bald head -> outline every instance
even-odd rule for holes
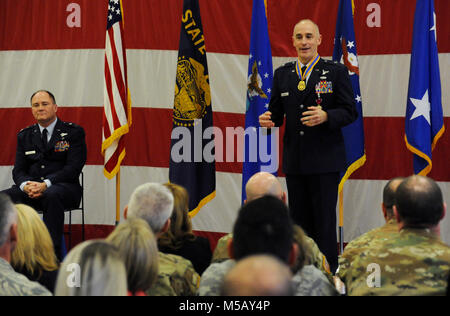
[[[259,172],[252,176],[248,181],[246,185],[246,189],[247,201],[251,201],[261,197],[267,195],[273,196],[282,200],[284,193],[282,189],[281,185],[277,178],[271,174],[266,172]]]
[[[293,35],[294,37],[297,29],[302,26],[311,26],[314,31],[315,35],[319,36],[320,35],[320,31],[318,25],[313,21],[309,19],[302,19],[294,26]]]
[[[407,227],[432,227],[437,226],[439,222],[445,215],[445,205],[443,198],[442,191],[434,180],[424,176],[414,175],[407,178],[398,186],[395,197],[396,200],[395,205],[397,213],[397,219]]]
[[[288,266],[276,258],[266,255],[255,255],[243,259],[238,262],[234,268],[229,271],[224,280],[222,291],[223,296],[288,296],[292,295],[292,288],[291,284],[292,274]]]

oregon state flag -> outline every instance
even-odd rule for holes
[[[345,181],[349,178],[352,173],[364,164],[366,160],[365,149],[362,102],[359,80],[359,67],[354,29],[352,0],[342,0],[340,1],[336,27],[335,42],[333,54],[333,60],[344,64],[348,69],[353,90],[358,116],[357,120],[351,124],[342,128],[346,153],[346,169],[341,175],[341,179],[339,185],[339,192],[340,226],[343,226],[343,188]]]
[[[203,206],[215,197],[215,152],[213,128],[213,119],[206,50],[198,0],[184,0],[182,18],[176,76],[175,93],[173,113],[173,127],[171,137],[171,145],[169,175],[170,182],[180,185],[186,188],[189,194],[189,207],[190,215],[194,216]]]
[[[244,136],[244,150],[242,178],[242,201],[246,200],[246,196],[245,187],[250,177],[261,171],[266,171],[276,175],[278,168],[277,150],[273,148],[276,143],[275,134],[266,135],[263,128],[259,126],[259,116],[267,111],[271,95],[273,76],[272,56],[268,30],[265,2],[264,0],[253,0],[252,18],[248,69],[245,126],[246,136]]]
[[[427,175],[431,171],[432,165],[432,152],[438,140],[442,135],[445,129],[443,119],[439,65],[437,46],[436,25],[436,17],[433,0],[418,0],[416,4],[413,33],[410,73],[407,101],[405,123],[405,139],[407,148],[413,153],[413,165],[415,174]]]

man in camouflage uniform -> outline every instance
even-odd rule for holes
[[[293,294],[297,296],[312,295],[338,295],[337,291],[321,271],[311,265],[304,265],[305,252],[302,248],[303,243],[297,244],[294,240],[294,231],[287,207],[280,199],[270,196],[265,196],[244,204],[239,213],[234,227],[233,236],[229,243],[229,254],[232,259],[211,264],[202,275],[198,295],[203,296],[216,296],[221,294],[221,288],[226,274],[242,259],[250,255],[265,254],[274,256],[290,266],[292,270],[296,270],[292,279]],[[298,260],[299,256],[303,252],[303,260]]]
[[[32,282],[23,275],[16,273],[10,264],[11,254],[13,251],[17,242],[17,214],[14,206],[9,197],[4,194],[0,194],[0,296],[51,296],[50,292],[38,283]]]
[[[246,185],[246,190],[247,200],[243,202],[250,201],[265,195],[270,195],[278,198],[286,204],[286,194],[282,189],[282,187],[277,178],[271,174],[266,172],[259,172],[252,176],[248,181]],[[296,242],[304,242],[307,252],[304,265],[313,265],[322,271],[331,282],[333,282],[332,275],[326,258],[320,250],[312,238],[308,237],[299,226],[294,224],[294,238]],[[228,254],[228,250],[227,243],[233,238],[231,233],[220,238],[215,249],[213,254],[212,263],[222,262],[230,258]]]
[[[395,202],[395,193],[398,187],[405,178],[399,177],[389,180],[384,188],[383,193],[382,211],[386,222],[386,224],[380,227],[374,229],[364,234],[350,242],[345,248],[344,252],[339,258],[339,264],[338,275],[340,279],[345,279],[347,270],[348,270],[350,265],[353,261],[363,250],[377,248],[380,243],[390,239],[397,235],[399,233],[397,221],[394,214],[393,209]]]
[[[399,234],[387,240],[383,241],[378,245],[365,250],[352,261],[344,280],[349,295],[445,295],[450,267],[450,247],[441,241],[439,237],[439,223],[445,215],[446,206],[443,201],[442,192],[436,183],[430,178],[414,175],[404,180],[397,189],[395,197],[394,213],[398,222]]]
[[[152,183],[147,183],[138,187],[133,193],[128,204],[125,209],[124,216],[126,218],[138,217],[147,221],[157,238],[170,227],[170,219],[173,208],[173,196],[169,189],[162,184]],[[159,270],[157,282],[145,293],[150,296],[191,296],[195,295],[199,285],[200,277],[195,271],[191,262],[185,258],[175,255],[159,252]]]

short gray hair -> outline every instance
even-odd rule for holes
[[[145,183],[135,189],[131,196],[128,206],[128,217],[135,217],[143,219],[149,224],[155,234],[158,234],[163,229],[164,225],[171,216],[173,211],[174,201],[173,195],[169,189],[163,185],[158,183]]]
[[[8,236],[11,226],[17,222],[17,212],[15,207],[8,195],[2,193],[0,196],[0,247],[4,244],[8,238]]]

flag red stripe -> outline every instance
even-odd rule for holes
[[[104,139],[110,138],[111,134],[108,123],[105,112],[103,112],[103,121],[102,119],[103,125],[103,135]]]
[[[113,72],[115,79],[115,85],[114,90],[118,91],[120,96],[121,101],[121,105],[117,104],[115,106],[113,109],[114,129],[119,129],[122,125],[119,120],[118,115],[116,110],[116,106],[122,106],[124,113],[127,113],[126,108],[127,101],[126,94],[126,87],[123,79],[123,75],[118,56],[119,52],[117,51],[115,35],[112,27],[108,31],[110,38],[111,52],[113,63]],[[126,60],[124,55],[124,64],[126,64],[125,60]],[[122,50],[120,53],[123,54]]]
[[[122,152],[124,149],[124,137],[121,137],[117,148],[114,152],[110,159],[105,163],[105,168],[110,174],[117,165],[119,161],[119,157]]]
[[[398,117],[366,117],[364,122],[367,162],[352,175],[351,179],[384,180],[399,176],[406,176],[412,174],[412,156],[406,148],[404,141],[404,118]],[[133,108],[134,122],[127,139],[127,156],[121,165],[169,168],[170,138],[172,127],[172,110],[167,109],[139,108]],[[103,165],[103,159],[100,152],[101,142],[101,127],[99,123],[103,114],[103,107],[59,107],[58,112],[61,119],[79,124],[85,128],[87,137],[88,155],[88,165]],[[4,150],[0,152],[0,165],[14,165],[17,132],[25,126],[33,124],[33,119],[29,109],[25,108],[12,108],[10,109],[0,109],[0,121],[7,121],[11,123],[11,127],[5,130],[2,143]],[[450,133],[444,133],[433,153],[433,169],[429,175],[438,181],[450,181],[450,169],[448,165],[448,158],[450,154]],[[226,127],[244,126],[245,116],[241,114],[214,112],[214,124],[225,133]],[[242,163],[231,163],[224,162],[216,164],[216,171],[221,172],[241,173]],[[450,117],[444,117],[444,124],[450,127]],[[236,141],[234,147],[237,153]],[[10,121],[11,117],[18,118]]]
[[[109,83],[107,83],[108,97],[109,97],[112,122],[108,123],[113,125],[109,127],[114,131],[122,126],[121,125],[117,114],[116,107],[120,105],[115,103],[118,101],[114,99],[114,91],[119,91],[120,96],[122,94],[118,85],[123,80],[117,81],[117,71],[121,72],[120,67],[118,67],[116,46],[115,48],[114,33],[111,27],[108,31],[110,45],[110,49],[105,53],[107,54],[109,53],[112,57],[112,64],[108,63],[108,57],[105,58],[105,76],[107,71],[109,78]],[[111,76],[111,71],[115,80],[114,84],[113,84]],[[121,97],[121,102],[123,105],[123,100]]]

